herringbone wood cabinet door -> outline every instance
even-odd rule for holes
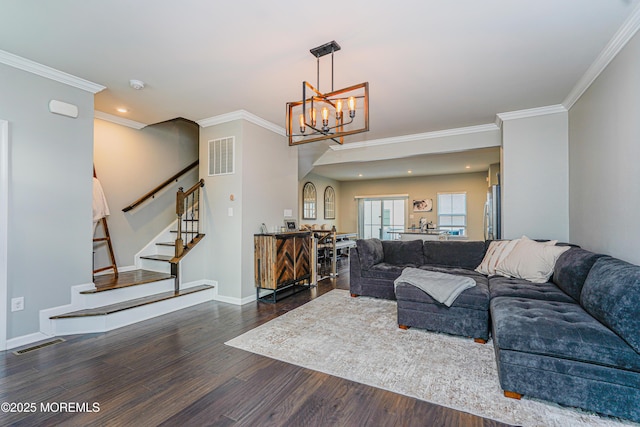
[[[295,237],[295,278],[299,279],[309,275],[310,271],[310,239],[302,237]]]
[[[267,289],[276,289],[291,283],[311,278],[311,237],[309,233],[287,233],[272,235],[267,234],[254,236],[255,250],[255,260],[254,265],[256,286]]]
[[[296,239],[293,237],[288,237],[284,238],[280,238],[276,240],[276,275],[278,283],[284,283],[295,279],[295,264],[296,258],[295,243]]]

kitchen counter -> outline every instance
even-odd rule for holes
[[[444,230],[434,229],[430,229],[425,231],[413,230],[408,230],[404,232],[397,232],[400,236],[400,240],[405,241],[421,239],[424,240],[465,240],[469,239],[465,236],[459,236],[449,235],[448,231]]]

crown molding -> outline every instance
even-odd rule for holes
[[[94,116],[95,118],[110,122],[128,127],[139,130],[147,126],[146,124],[138,122],[128,119],[106,113],[100,111],[94,110]]]
[[[90,92],[94,94],[106,89],[106,87],[75,76],[38,63],[5,51],[0,50],[0,62],[13,67],[65,84]]]
[[[510,120],[526,118],[559,113],[565,113],[568,111],[563,105],[559,104],[558,105],[554,105],[536,108],[520,110],[502,113],[498,113],[497,116],[501,123],[506,120]]]
[[[568,111],[571,108],[604,70],[630,40],[640,28],[640,6],[639,4],[625,21],[594,62],[580,79],[565,99],[562,104]]]
[[[474,126],[459,128],[416,134],[398,136],[368,141],[357,142],[341,145],[332,145],[328,148],[332,150],[337,151],[368,147],[424,140],[429,139],[446,137],[499,130],[499,127],[494,124],[475,125]]]
[[[237,120],[245,120],[257,125],[282,136],[286,135],[284,128],[266,120],[245,110],[237,110],[232,112],[196,121],[201,127],[208,127]]]

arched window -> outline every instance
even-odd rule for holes
[[[317,196],[316,189],[313,183],[308,182],[303,185],[303,219],[316,219],[316,205]]]
[[[324,194],[324,219],[335,219],[335,190],[330,186],[326,186]]]

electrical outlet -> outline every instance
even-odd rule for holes
[[[16,298],[12,298],[11,303],[11,310],[12,312],[24,310],[24,297],[18,297]]]

